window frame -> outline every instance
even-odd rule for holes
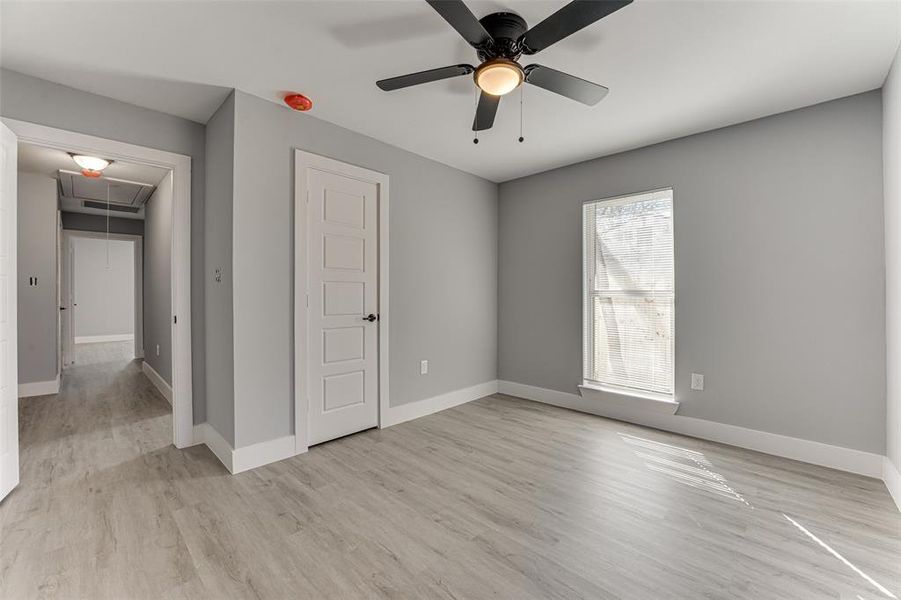
[[[628,396],[675,403],[675,384],[676,362],[675,344],[676,334],[676,322],[675,223],[675,192],[673,187],[663,187],[597,199],[583,201],[581,206],[582,268],[582,387]],[[638,290],[624,290],[612,293],[608,292],[597,293],[590,285],[595,271],[593,261],[587,260],[589,241],[586,235],[586,206],[612,203],[626,204],[637,201],[643,196],[648,196],[668,192],[671,204],[670,220],[673,233],[673,284],[671,292],[661,292]],[[601,382],[590,379],[586,376],[593,372],[594,362],[593,341],[590,324],[590,303],[596,297],[605,298],[628,297],[661,298],[671,298],[670,350],[673,364],[670,383],[671,393],[667,394],[644,389]]]

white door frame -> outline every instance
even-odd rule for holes
[[[127,241],[133,242],[134,256],[134,354],[135,358],[144,358],[143,342],[143,237],[139,235],[111,233],[107,235],[110,240]],[[107,239],[106,232],[99,232],[63,229],[63,251],[67,258],[72,248],[73,238]],[[65,299],[66,307],[69,312],[70,325],[68,334],[70,346],[74,344],[74,326],[75,312],[71,305],[71,293],[74,282],[71,266],[67,263],[67,276],[65,286],[68,293]]]
[[[295,149],[295,173],[294,284],[294,335],[295,449],[298,454],[307,451],[309,444],[309,394],[307,377],[308,369],[308,328],[306,299],[308,292],[308,194],[307,170],[311,169],[340,175],[376,184],[378,188],[378,251],[379,353],[378,362],[379,384],[378,389],[379,427],[382,427],[388,411],[388,380],[389,376],[388,359],[389,305],[388,271],[389,259],[389,179],[388,175],[326,157]]]
[[[3,329],[3,338],[0,342],[0,502],[18,485],[20,480],[18,434],[17,326],[17,255],[16,251],[17,237],[17,142],[15,133],[0,125],[0,136],[3,146],[8,152],[4,152],[0,166],[0,261],[5,262],[0,272],[0,325]]]
[[[179,154],[7,118],[2,118],[3,122],[17,135],[19,141],[67,151],[99,156],[110,159],[134,162],[169,169],[173,172],[173,195],[171,271],[172,276],[171,295],[172,317],[171,321],[172,365],[173,444],[181,449],[193,444],[193,402],[191,349],[191,175],[191,157]]]

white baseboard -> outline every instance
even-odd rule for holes
[[[883,457],[883,471],[882,478],[890,494],[899,510],[901,512],[901,475],[897,466],[887,457]]]
[[[380,427],[384,428],[425,416],[478,399],[497,393],[499,383],[495,380],[418,401],[394,407],[388,407],[387,414],[382,415]]]
[[[690,417],[633,410],[602,407],[578,395],[507,381],[498,381],[498,388],[500,393],[659,429],[809,463],[876,478],[883,478],[883,456],[877,454],[771,433]]]
[[[134,341],[134,333],[130,334],[117,334],[107,335],[85,336],[74,336],[74,342],[76,344],[110,342],[127,341]]]
[[[205,422],[194,426],[194,444],[205,444],[227,469],[231,474],[233,471],[233,455],[234,451],[231,445],[223,438],[219,432],[208,423]]]
[[[60,378],[58,374],[54,380],[28,383],[18,383],[18,397],[21,398],[57,394],[60,387]]]
[[[232,455],[232,473],[234,474],[249,470],[292,457],[298,454],[296,450],[295,435],[291,435],[235,449]]]
[[[159,373],[152,368],[146,360],[142,362],[142,371],[154,385],[164,398],[172,405],[172,388],[163,378]]]
[[[204,423],[194,426],[194,444],[204,443],[232,475],[292,457],[298,454],[295,448],[295,437],[292,435],[235,449],[223,438],[219,432],[208,423]]]

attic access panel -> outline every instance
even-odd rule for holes
[[[143,206],[150,197],[155,189],[155,185],[106,177],[96,178],[87,178],[76,172],[60,170],[59,175],[60,192],[63,197],[73,198],[83,201],[101,202],[105,205],[108,198],[111,205],[133,208],[137,211]]]

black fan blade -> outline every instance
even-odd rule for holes
[[[462,0],[426,0],[432,8],[438,12],[469,44],[477,48],[486,46],[493,42],[492,38],[482,25],[465,4]]]
[[[526,82],[585,104],[591,106],[596,104],[608,94],[608,88],[560,71],[540,65],[534,64],[524,68]]]
[[[524,54],[534,54],[542,50],[616,11],[630,4],[633,0],[574,0],[526,32],[520,40]]]
[[[475,69],[472,66],[465,64],[456,65],[419,72],[377,81],[376,85],[384,91],[391,91],[407,87],[431,82],[472,73]]]
[[[472,131],[480,131],[490,129],[493,125],[501,96],[496,96],[481,92],[473,124]]]

